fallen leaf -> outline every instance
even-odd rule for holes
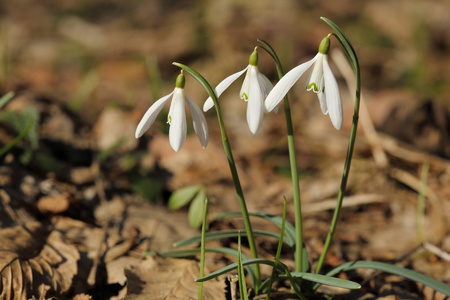
[[[56,214],[64,212],[69,208],[70,204],[73,200],[71,195],[68,193],[64,193],[54,196],[47,196],[41,197],[38,201],[37,206],[40,212],[44,214]]]
[[[34,297],[38,299],[45,299],[51,296],[60,296],[69,290],[72,284],[72,280],[77,271],[77,261],[79,258],[79,253],[73,245],[66,244],[60,231],[53,231],[47,236],[44,228],[39,222],[31,222],[24,225],[1,229],[0,234],[0,266],[2,281],[0,288],[0,299],[28,299]]]
[[[92,300],[92,296],[87,294],[79,294],[75,295],[72,299],[73,300]]]
[[[141,264],[125,271],[128,281],[128,290],[126,299],[144,300],[145,299],[198,299],[198,289],[199,285],[194,280],[199,277],[199,263],[193,260],[150,257]],[[225,285],[224,281],[211,280],[204,283],[203,294],[203,299],[225,299]]]

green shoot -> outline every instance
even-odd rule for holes
[[[207,227],[207,217],[208,205],[208,201],[205,197],[204,201],[203,210],[203,215],[202,213],[203,218],[202,229],[201,235],[202,235],[201,241],[201,245],[200,266],[200,277],[204,277],[205,257],[205,235]],[[198,300],[202,300],[203,288],[203,282],[199,282],[199,287]]]

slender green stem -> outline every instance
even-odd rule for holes
[[[208,201],[205,197],[204,201],[203,212],[203,219],[201,235],[201,241],[200,248],[201,246],[200,252],[201,250],[200,259],[200,277],[201,279],[204,275],[205,257],[205,239],[207,224]],[[202,300],[203,288],[203,282],[199,282],[199,285],[198,300]]]
[[[289,103],[287,98],[285,96],[284,102],[284,106],[286,119],[288,143],[290,162],[291,173],[293,188],[295,224],[296,234],[295,262],[295,272],[303,272],[303,233],[301,205],[300,190],[298,172],[296,158],[295,143],[294,139],[292,123]]]
[[[265,299],[269,300],[270,298],[271,291],[273,282],[275,281],[277,267],[279,264],[280,257],[283,244],[283,240],[285,232],[286,211],[286,198],[284,198],[283,207],[282,221],[280,229],[280,237],[278,245],[274,263],[274,267],[272,271],[272,274],[269,281],[267,294]]]
[[[291,177],[293,188],[294,211],[296,235],[296,242],[294,258],[295,258],[295,272],[303,272],[303,237],[301,203],[299,180],[297,163],[296,158],[295,142],[294,138],[292,120],[289,102],[287,95],[284,98],[284,109],[286,122],[289,156],[290,161]],[[268,47],[262,47],[273,59],[276,65],[277,73],[280,80],[284,75],[281,63],[273,48],[265,40],[258,39],[258,41]]]
[[[229,165],[235,187],[236,192],[241,210],[247,235],[251,253],[253,258],[258,258],[257,250],[252,228],[242,188],[240,182],[236,166],[227,134],[225,128],[221,110],[216,93],[214,91],[210,85],[203,76],[193,69],[185,65],[175,62],[173,64],[181,68],[190,74],[204,87],[208,94],[212,99],[214,103],[216,111],[223,144],[225,152]],[[259,288],[261,281],[259,266],[255,265],[255,278],[256,280],[254,289],[257,295]]]
[[[349,174],[356,136],[359,117],[360,93],[361,84],[359,63],[355,52],[348,39],[338,26],[328,19],[321,17],[321,19],[327,23],[335,32],[334,36],[336,37],[343,47],[355,73],[356,79],[356,86],[353,119],[351,128],[349,141],[346,158],[339,191],[336,207],[333,216],[328,234],[325,242],[324,247],[316,267],[315,273],[320,273],[322,267],[331,244],[334,233],[336,229],[343,201],[345,191]]]
[[[244,268],[242,262],[242,258],[241,237],[241,231],[239,231],[238,234],[238,265],[237,263],[238,269],[238,277],[240,294],[240,298],[244,300],[248,300],[249,299],[245,278]]]
[[[34,120],[29,120],[26,127],[20,132],[18,136],[17,136],[11,141],[0,149],[0,157],[1,157],[5,154],[18,143],[26,136],[33,126],[34,122]]]

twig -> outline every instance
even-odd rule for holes
[[[361,194],[363,195],[346,196],[344,204],[343,202],[343,207],[349,207],[362,205],[367,204],[375,203],[379,203],[387,201],[387,197],[383,195],[375,194]],[[330,199],[314,203],[308,203],[304,204],[304,213],[310,213],[327,210],[330,210],[334,208],[336,204],[336,199]]]
[[[423,242],[423,247],[427,250],[433,253],[439,257],[445,260],[450,262],[450,253],[446,252],[431,244],[427,242],[425,242],[424,244]]]

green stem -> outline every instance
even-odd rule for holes
[[[359,117],[360,93],[361,84],[359,63],[355,52],[353,48],[345,35],[338,26],[328,19],[321,17],[321,19],[329,25],[335,32],[334,36],[336,37],[343,47],[352,65],[356,78],[356,85],[355,100],[353,118],[345,163],[340,186],[336,207],[333,216],[328,234],[325,242],[324,247],[316,267],[315,273],[320,273],[322,267],[330,247],[333,236],[336,229],[343,201],[345,191],[349,174],[356,136]]]
[[[207,201],[206,197],[204,201],[203,212],[203,219],[201,235],[201,242],[200,247],[201,245],[200,266],[200,278],[204,277],[205,257],[205,247],[206,247],[205,243],[205,239],[207,223],[208,199]],[[203,282],[199,282],[199,285],[198,300],[200,300],[204,297],[202,297],[203,293]]]
[[[225,152],[229,165],[242,214],[250,248],[253,259],[258,257],[257,252],[256,245],[250,220],[244,196],[240,182],[235,162],[233,156],[223,120],[221,110],[216,93],[214,91],[210,85],[203,76],[193,69],[180,63],[174,62],[173,64],[181,68],[190,74],[204,87],[208,94],[212,99],[214,103],[216,111],[223,144]],[[257,295],[261,281],[259,266],[255,265],[255,292]]]
[[[24,138],[25,138],[28,133],[32,128],[34,124],[34,120],[29,120],[26,127],[20,132],[18,136],[17,136],[11,141],[0,149],[0,157],[2,157],[4,155],[12,148]]]
[[[270,299],[271,289],[272,291],[272,285],[274,281],[275,280],[277,267],[279,264],[280,257],[283,244],[283,240],[285,232],[286,211],[286,198],[284,198],[283,207],[282,222],[280,228],[280,238],[278,244],[277,250],[274,262],[274,267],[272,271],[272,274],[269,280],[268,288],[266,298],[268,300]]]
[[[298,172],[296,158],[295,144],[289,103],[287,98],[285,96],[284,102],[284,106],[286,119],[288,143],[290,162],[291,173],[293,188],[293,192],[295,215],[296,242],[295,255],[295,272],[303,272],[303,241],[302,218],[301,205],[300,190]]]
[[[294,212],[296,236],[296,243],[294,256],[295,260],[295,272],[303,272],[303,238],[302,221],[301,202],[299,180],[297,163],[296,158],[295,142],[294,138],[292,120],[289,102],[287,95],[284,98],[284,109],[286,122],[289,156],[290,161],[291,177],[293,188]],[[276,65],[277,73],[280,80],[284,75],[281,63],[273,48],[265,41],[259,38],[258,41],[268,47],[262,47],[273,59]]]

